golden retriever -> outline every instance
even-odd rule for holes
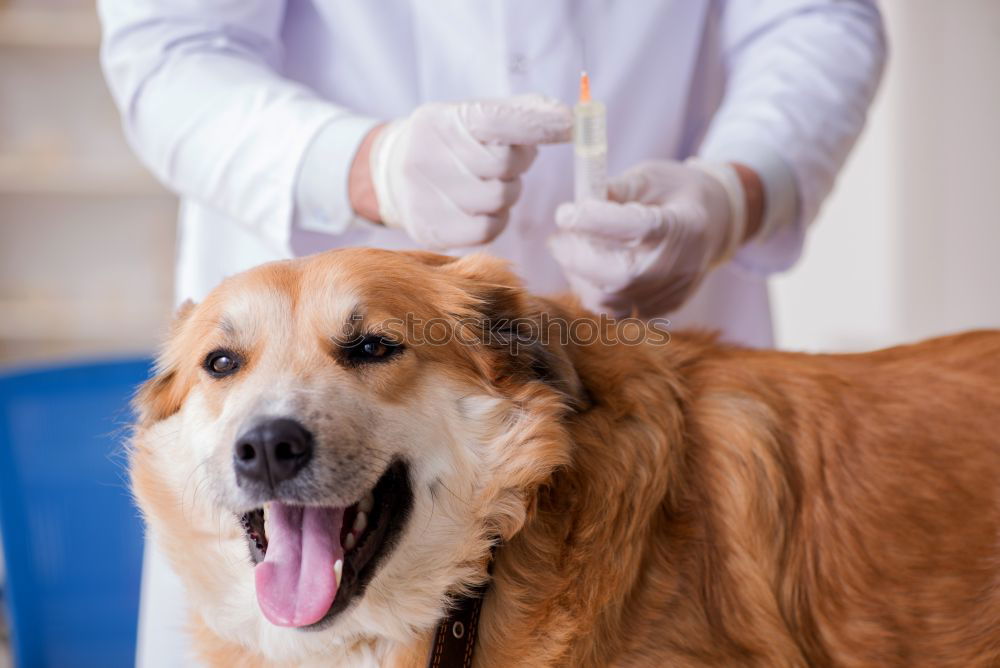
[[[570,301],[529,296],[502,262],[480,255],[461,258],[352,248],[262,266],[227,280],[199,305],[182,307],[153,377],[137,395],[138,420],[129,460],[134,491],[151,532],[185,583],[196,650],[211,665],[425,666],[434,628],[454,598],[489,580],[474,653],[477,666],[986,666],[1000,663],[1000,332],[970,333],[862,355],[810,355],[751,350],[719,344],[709,335],[667,335],[659,326],[594,318]]]

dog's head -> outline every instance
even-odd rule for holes
[[[535,491],[569,456],[560,418],[583,400],[580,382],[565,348],[539,334],[544,303],[525,294],[503,264],[480,255],[457,259],[424,253],[396,253],[359,248],[262,266],[227,280],[202,303],[182,308],[153,378],[139,392],[136,403],[140,418],[131,459],[132,484],[152,531],[184,580],[197,615],[218,634],[275,658],[292,660],[364,637],[404,640],[436,623],[448,596],[483,581],[491,544],[516,534],[530,511]]]

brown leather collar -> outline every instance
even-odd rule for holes
[[[438,624],[428,661],[428,668],[470,668],[472,664],[478,631],[478,623],[484,595],[489,585],[483,585],[468,596],[458,598],[448,614]]]
[[[489,580],[472,591],[469,595],[454,599],[454,603],[449,612],[438,624],[428,660],[428,668],[471,668],[478,634],[478,626],[483,600],[490,585]],[[493,544],[487,568],[488,574],[492,576],[498,542]]]

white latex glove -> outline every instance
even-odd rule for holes
[[[520,95],[508,98],[451,103],[431,103],[420,106],[409,117],[390,123],[377,137],[371,153],[371,171],[381,219],[385,225],[405,230],[411,238],[429,247],[440,248],[466,247],[489,242],[501,232],[506,224],[510,207],[517,201],[521,190],[520,175],[528,169],[537,154],[536,145],[568,141],[571,135],[572,113],[566,105],[539,95]]]
[[[617,316],[637,314],[641,317],[658,317],[680,306],[691,295],[711,268],[729,258],[742,243],[746,225],[745,194],[736,171],[729,165],[710,165],[697,162],[651,161],[637,165],[609,183],[609,201],[592,200],[561,205],[556,212],[557,233],[550,242],[551,251],[562,266],[573,289],[587,308]]]

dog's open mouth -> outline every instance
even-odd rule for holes
[[[277,500],[243,515],[241,519],[247,538],[253,563],[258,603],[265,617],[274,624],[282,626],[306,627],[330,620],[363,592],[381,562],[390,552],[401,532],[412,505],[412,494],[406,463],[398,460],[388,468],[372,489],[353,505],[346,507],[334,507],[287,505]]]

